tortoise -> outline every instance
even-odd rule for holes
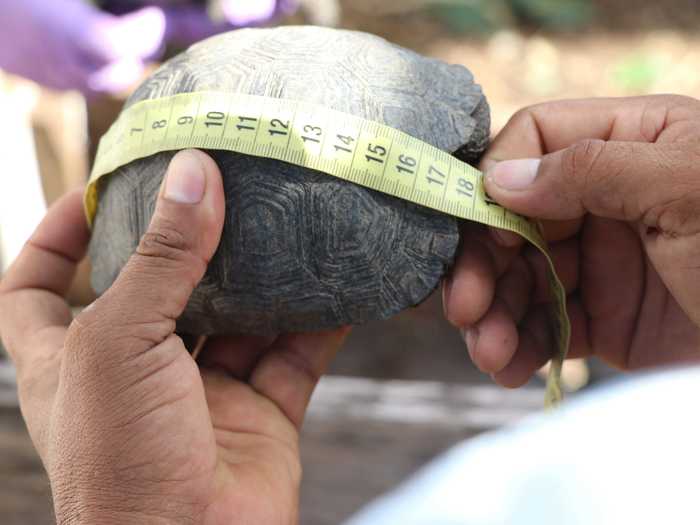
[[[433,292],[453,262],[460,237],[456,218],[315,171],[274,160],[221,151],[208,151],[223,173],[227,212],[221,243],[178,323],[179,333],[198,335],[237,333],[262,334],[324,330],[387,318],[424,300]],[[480,87],[466,68],[425,57],[366,33],[306,26],[269,29],[244,29],[222,34],[198,43],[158,68],[128,99],[126,107],[143,100],[203,90],[236,92],[315,103],[397,128],[474,164],[488,145],[490,119],[489,107]],[[90,249],[93,288],[100,294],[111,285],[144,234],[152,215],[158,190],[173,152],[165,152],[122,166],[101,184]]]

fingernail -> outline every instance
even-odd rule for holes
[[[206,177],[202,163],[197,157],[195,153],[189,150],[178,152],[171,162],[167,173],[164,194],[164,198],[177,203],[188,204],[198,204],[203,198],[206,185]]]
[[[474,328],[463,328],[461,331],[463,339],[466,345],[468,350],[472,350],[475,348],[478,341],[479,334],[478,329]]]
[[[536,178],[541,161],[541,159],[518,159],[498,162],[487,171],[486,176],[487,181],[496,186],[502,189],[509,190],[522,190],[531,185]]]

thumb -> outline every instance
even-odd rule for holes
[[[153,217],[135,252],[108,291],[76,319],[76,328],[93,341],[91,347],[106,347],[119,340],[119,348],[112,349],[125,358],[124,352],[139,354],[160,343],[174,333],[177,319],[183,312],[191,294],[202,278],[220,240],[224,221],[224,193],[220,171],[214,161],[206,154],[197,150],[185,150],[176,154],[170,164],[160,191]]]
[[[527,216],[549,220],[566,220],[579,218],[588,213],[607,218],[629,221],[643,220],[648,227],[679,233],[695,206],[686,197],[700,189],[690,161],[691,156],[674,146],[634,142],[623,142],[596,140],[585,140],[537,159],[522,159],[501,161],[490,167],[485,176],[485,187],[490,197],[506,208]]]

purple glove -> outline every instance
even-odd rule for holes
[[[147,5],[156,5],[162,8],[166,15],[166,40],[177,45],[187,45],[221,32],[237,28],[266,24],[278,17],[291,14],[297,10],[299,1],[295,0],[212,0],[210,3],[221,20],[213,21],[200,1],[194,0],[103,0],[101,5],[112,12],[119,13]]]
[[[234,26],[239,27],[252,25],[256,25],[267,22],[280,15],[293,13],[298,8],[298,4],[297,0],[220,0],[220,7],[227,21]]]
[[[166,27],[166,17],[161,9],[154,7],[146,8],[118,17],[100,11],[81,0],[0,0],[0,67],[9,72],[21,75],[55,89],[77,89],[89,95],[118,92],[130,86],[142,76],[145,61],[156,56],[163,47]]]

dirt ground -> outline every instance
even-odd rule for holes
[[[534,26],[505,27],[487,35],[456,34],[426,14],[412,11],[390,16],[377,16],[365,7],[377,2],[345,0],[342,27],[372,32],[424,54],[469,67],[483,87],[491,106],[494,133],[503,126],[517,109],[546,100],[577,97],[635,95],[670,92],[700,97],[700,34],[696,32],[700,18],[700,1],[672,0],[668,2],[597,0],[598,13],[591,26],[574,33],[545,32]],[[306,525],[334,525],[355,509],[386,490],[450,445],[493,426],[441,428],[394,421],[360,421],[330,417],[319,411],[306,427],[303,446],[308,475],[302,498],[302,522]],[[357,330],[333,366],[333,375],[368,377],[381,381],[389,379],[432,381],[463,385],[482,385],[489,382],[469,364],[465,348],[456,333],[442,320],[439,297],[434,297],[423,306],[386,323],[374,323]],[[0,409],[0,523],[29,525],[51,523],[49,494],[39,463],[24,432],[17,409]],[[92,122],[104,120],[106,113],[89,115]],[[503,399],[504,406],[517,402],[517,397]],[[542,388],[536,380],[531,388]]]

